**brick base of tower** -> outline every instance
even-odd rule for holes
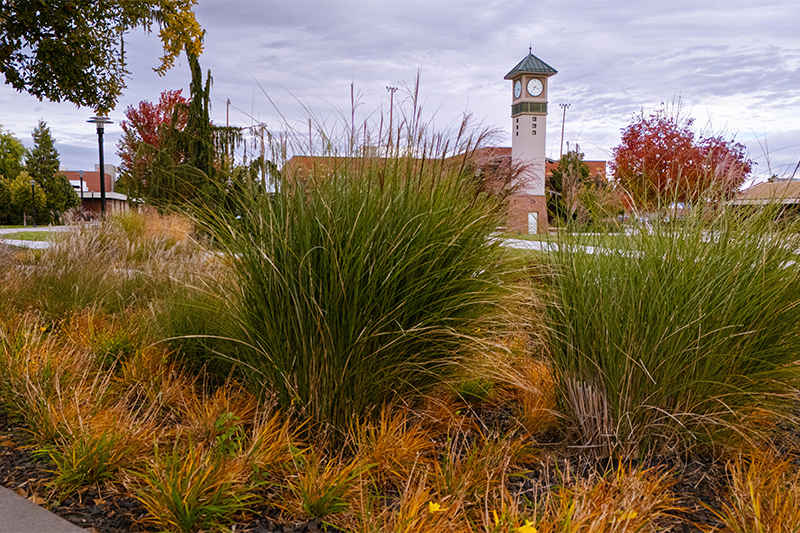
[[[529,215],[536,212],[537,226],[537,232],[540,234],[545,234],[549,232],[548,224],[546,196],[522,195],[515,195],[509,198],[507,217],[506,229],[508,233],[527,234],[532,233],[529,229],[530,223],[533,217]]]

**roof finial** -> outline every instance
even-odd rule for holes
[[[532,43],[533,42],[529,43],[529,54],[532,54]]]

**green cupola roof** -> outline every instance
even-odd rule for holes
[[[503,79],[511,79],[520,74],[528,73],[533,74],[537,74],[552,75],[557,73],[557,71],[542,61],[531,53],[529,53],[526,57],[515,66]]]

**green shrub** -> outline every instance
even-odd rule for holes
[[[553,360],[557,370],[562,407],[571,414],[583,445],[603,453],[635,453],[670,448],[687,449],[701,443],[722,444],[738,434],[743,435],[773,415],[787,414],[794,404],[800,352],[800,325],[796,310],[800,300],[800,262],[796,261],[798,234],[773,222],[775,213],[769,207],[746,216],[722,209],[711,213],[696,213],[680,224],[656,224],[639,230],[626,238],[610,235],[600,240],[594,254],[569,244],[569,238],[561,239],[559,250],[548,255],[552,274],[553,302],[549,316]]]
[[[474,172],[465,172],[476,144],[463,139],[455,144],[468,155],[449,162],[447,144],[423,139],[405,154],[382,158],[364,156],[320,159],[312,167],[285,173],[275,194],[243,193],[234,220],[203,214],[230,263],[231,279],[218,287],[231,315],[227,335],[243,347],[236,362],[262,396],[275,393],[282,407],[302,410],[313,422],[345,432],[355,418],[370,417],[381,404],[402,399],[408,402],[454,371],[460,358],[472,352],[479,343],[475,332],[484,331],[505,312],[501,301],[512,289],[503,283],[505,271],[500,245],[489,238],[504,213],[498,196],[483,192]]]

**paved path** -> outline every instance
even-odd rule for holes
[[[14,239],[12,234],[22,232],[43,232],[64,231],[68,228],[65,226],[42,226],[32,227],[22,228],[0,228],[0,243],[14,246],[37,249],[43,249],[50,246],[49,241],[34,241]],[[8,235],[8,238],[4,238],[3,235]]]
[[[78,527],[41,507],[20,496],[8,489],[0,486],[0,530],[4,533],[86,533],[87,530]]]
[[[559,249],[559,244],[545,241],[527,240],[521,239],[505,238],[503,241],[503,246],[515,249],[531,250],[536,251],[555,251]],[[576,245],[570,245],[570,248],[574,250],[581,250],[591,254],[595,253],[596,248],[592,246]]]
[[[31,227],[33,226],[18,228],[19,227],[9,228],[0,228],[0,234],[5,234],[23,232],[38,232],[61,231],[65,231],[67,228],[67,226],[43,226]]]

